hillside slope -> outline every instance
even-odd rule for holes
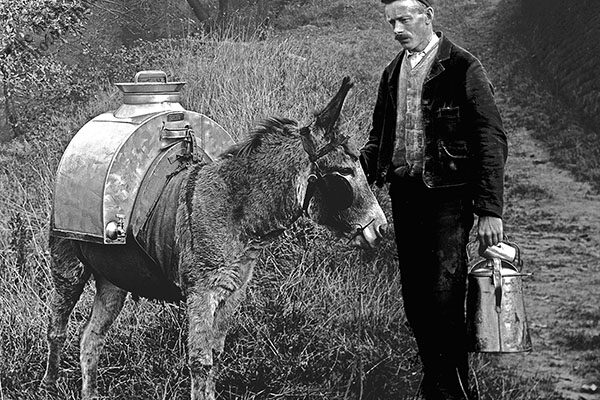
[[[528,45],[534,56],[534,61],[552,81],[554,91],[568,99],[591,123],[600,124],[600,61],[600,44],[596,39],[600,34],[600,3],[593,0],[586,0],[568,3],[558,0],[535,0],[523,2],[523,18],[525,23],[523,29],[529,41]]]

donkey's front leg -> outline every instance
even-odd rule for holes
[[[213,363],[213,349],[215,346],[215,334],[214,330],[215,312],[218,306],[219,302],[218,296],[213,292],[206,290],[195,290],[188,294],[187,299],[187,308],[189,325],[188,342],[189,365],[192,385],[191,390],[191,400],[215,400],[215,378],[216,372]]]

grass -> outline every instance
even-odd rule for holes
[[[537,65],[529,49],[531,33],[531,23],[521,18],[521,2],[514,0],[502,0],[499,5],[503,12],[488,16],[493,28],[485,30],[487,34],[503,39],[494,41],[492,46],[484,47],[474,42],[471,48],[490,62],[486,64],[491,78],[496,87],[496,92],[505,125],[508,130],[517,127],[525,128],[548,149],[553,163],[572,172],[580,180],[590,183],[596,193],[600,188],[600,150],[599,131],[578,109],[557,90],[553,78],[543,75],[544,66]],[[494,57],[491,53],[502,54],[504,57]],[[479,41],[486,43],[490,41]]]
[[[302,221],[264,250],[248,295],[228,336],[218,387],[223,399],[295,398],[300,399],[404,399],[412,392],[420,376],[415,346],[404,320],[394,245],[389,242],[375,252],[360,253],[334,241],[326,231]],[[315,0],[299,8],[295,2],[286,2],[275,26],[295,29],[258,38],[248,34],[238,37],[233,31],[220,36],[206,35],[144,43],[115,54],[99,53],[97,63],[111,69],[111,81],[128,81],[139,69],[164,69],[172,80],[187,80],[184,96],[185,108],[209,115],[239,139],[260,118],[278,114],[308,122],[313,108],[324,105],[344,75],[351,75],[356,83],[344,110],[344,128],[359,144],[364,142],[380,72],[395,51],[391,37],[375,19],[379,17],[370,3],[360,0],[340,0],[321,8]],[[51,289],[47,243],[47,233],[54,174],[61,152],[83,122],[119,104],[118,92],[101,80],[93,82],[99,89],[89,101],[49,109],[40,123],[33,122],[27,136],[0,148],[0,211],[0,399],[40,398],[36,388],[43,374],[45,350],[46,301]],[[112,399],[184,399],[190,393],[185,344],[186,322],[182,305],[129,300],[108,336],[99,371],[100,391]],[[77,399],[81,381],[78,363],[78,331],[86,319],[94,295],[89,284],[71,318],[56,399]],[[548,384],[542,380],[526,380],[499,372],[486,360],[474,360],[485,399],[537,400],[537,386]],[[467,1],[443,6],[447,27],[469,6]],[[390,208],[386,192],[376,193],[387,213]],[[301,26],[312,22],[318,29]]]
[[[551,194],[545,189],[537,185],[530,183],[516,183],[516,184],[508,186],[508,195],[513,201],[526,200],[548,200],[552,198]]]
[[[568,333],[565,335],[566,343],[566,347],[573,350],[594,350],[600,347],[600,335],[597,334],[593,335],[583,332],[577,332],[573,333]]]

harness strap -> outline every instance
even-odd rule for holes
[[[311,200],[315,193],[319,179],[316,175],[312,174],[308,177],[308,182],[304,198],[302,209],[302,213],[308,216],[308,208]]]
[[[310,163],[316,163],[316,161],[329,153],[339,146],[346,147],[349,137],[345,135],[341,135],[337,137],[335,141],[331,141],[320,148],[321,149],[316,150],[314,145],[309,136],[309,128],[305,127],[300,130],[300,135],[303,147],[305,151],[309,156]]]
[[[320,171],[316,161],[334,150],[336,147],[341,146],[346,150],[346,145],[349,139],[349,137],[345,135],[341,135],[337,137],[317,150],[316,149],[310,137],[310,127],[302,127],[299,132],[303,148],[308,155],[311,163],[314,167],[315,172],[308,177],[308,182],[300,214],[308,215],[308,208],[311,200],[318,186],[323,180],[324,175]]]
[[[344,135],[340,135],[335,141],[332,141],[323,146],[315,155],[314,158],[314,162],[315,161],[324,156],[335,149],[336,147],[340,146],[344,147],[344,146],[348,141],[349,137]]]

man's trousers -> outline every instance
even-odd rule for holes
[[[427,400],[445,400],[464,399],[463,390],[467,393],[468,361],[466,346],[465,303],[467,268],[466,248],[473,223],[473,210],[468,191],[465,187],[445,188],[427,188],[420,177],[394,176],[390,186],[390,192],[401,275],[402,293],[406,316],[417,342],[419,354],[423,364],[424,375],[422,384],[423,394]]]

